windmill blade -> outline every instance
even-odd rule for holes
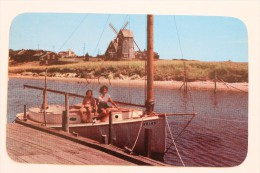
[[[135,40],[134,41],[133,39],[134,43],[138,49],[140,51],[141,51]]]
[[[118,32],[112,24],[110,23],[109,25],[113,32],[114,32],[117,36]]]
[[[127,26],[129,22],[127,21],[122,28],[123,31]]]

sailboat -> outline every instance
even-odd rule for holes
[[[68,100],[70,96],[79,97],[83,98],[83,96],[71,93],[67,93],[55,90],[47,89],[46,84],[46,76],[45,79],[45,88],[27,85],[24,87],[34,89],[43,90],[43,103],[41,107],[35,108],[37,107],[30,108],[26,111],[17,115],[17,121],[21,121],[25,120],[30,123],[34,123],[43,124],[50,128],[58,129],[62,129],[66,131],[76,133],[80,136],[92,139],[98,141],[115,145],[115,146],[123,148],[132,152],[143,154],[147,152],[147,144],[149,147],[149,153],[165,153],[166,149],[166,130],[167,116],[178,115],[190,115],[195,116],[196,113],[171,113],[173,114],[158,113],[154,112],[154,106],[155,102],[154,95],[154,60],[153,37],[153,28],[154,22],[153,15],[147,15],[147,49],[148,53],[147,62],[147,85],[146,83],[147,91],[145,105],[145,111],[136,109],[129,109],[125,108],[111,111],[108,118],[104,122],[99,121],[92,123],[81,123],[81,119],[79,113],[79,105],[71,105],[70,107]],[[47,92],[52,92],[65,95],[65,111],[64,111],[64,106],[58,105],[47,105],[46,96]],[[130,106],[139,106],[141,105],[127,104]]]

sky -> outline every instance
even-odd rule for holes
[[[100,54],[104,54],[110,42],[116,36],[109,26],[111,22],[117,30],[120,30],[126,22],[130,22],[126,28],[132,30],[134,34],[134,38],[141,50],[146,49],[147,42],[146,35],[146,15],[110,14],[83,14],[35,13],[25,13],[18,16],[13,20],[10,30],[10,49],[16,50],[23,49],[40,49],[58,52],[70,49],[80,56],[86,53],[93,56]],[[243,22],[238,19],[229,17],[199,16],[163,15],[154,15],[154,50],[159,53],[161,59],[182,59],[208,61],[223,61],[248,62],[248,40],[247,29]]]

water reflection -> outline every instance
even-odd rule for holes
[[[245,159],[247,151],[248,127],[248,97],[247,93],[233,92],[217,92],[215,95],[213,91],[191,91],[191,96],[189,93],[184,94],[178,90],[159,88],[155,88],[155,111],[168,113],[175,112],[193,112],[193,103],[197,115],[186,130],[181,134],[176,143],[184,161],[187,166],[234,166],[238,165]],[[33,106],[42,104],[42,91],[28,89],[24,89],[22,85],[29,81],[21,79],[10,79],[8,86],[8,122],[12,122],[17,113],[23,112],[23,105]],[[109,87],[109,91],[114,100],[136,103],[137,104],[144,104],[145,97],[144,88],[136,86],[117,86],[113,84],[111,86],[107,83]],[[76,82],[48,81],[48,88],[75,93],[83,95],[87,89],[92,89],[95,96],[99,95],[98,90],[102,84],[97,84],[85,82]],[[175,138],[191,117],[185,116],[176,116],[168,119],[170,124],[171,132]],[[181,165],[178,157],[175,148],[171,147],[165,155],[164,160],[166,163],[174,165]],[[64,96],[53,93],[48,93],[47,99],[49,104],[64,104]],[[30,80],[28,84],[39,86],[43,86],[43,81],[37,80]],[[81,98],[70,97],[70,104],[81,102]],[[171,145],[172,142],[167,134],[167,146]]]
[[[218,97],[218,93],[217,92],[213,92],[211,100],[212,100],[212,106],[213,104],[214,108],[218,108],[218,102],[219,98]]]

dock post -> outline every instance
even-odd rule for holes
[[[145,128],[144,143],[145,156],[150,158],[151,156],[151,151],[152,137],[152,129]]]
[[[63,111],[62,114],[62,130],[66,132],[69,132],[68,120],[67,115],[67,111]]]
[[[215,70],[214,75],[214,93],[216,93],[217,87],[217,83],[216,85],[217,79],[217,74]]]
[[[109,115],[109,129],[108,140],[108,144],[113,144],[112,135],[112,112],[110,112]]]
[[[69,97],[67,92],[65,95],[65,111],[63,111],[62,118],[62,130],[66,132],[69,132]]]
[[[187,78],[186,65],[184,61],[184,76],[183,83],[184,89],[184,93],[187,93],[188,89],[187,82]]]
[[[47,102],[47,67],[45,70],[45,86],[43,92],[43,101],[42,108],[44,112],[43,111],[44,119],[44,124],[46,127],[47,123],[46,116]]]
[[[27,121],[27,112],[26,114],[27,107],[28,106],[24,105],[24,113],[23,120],[26,121]]]

